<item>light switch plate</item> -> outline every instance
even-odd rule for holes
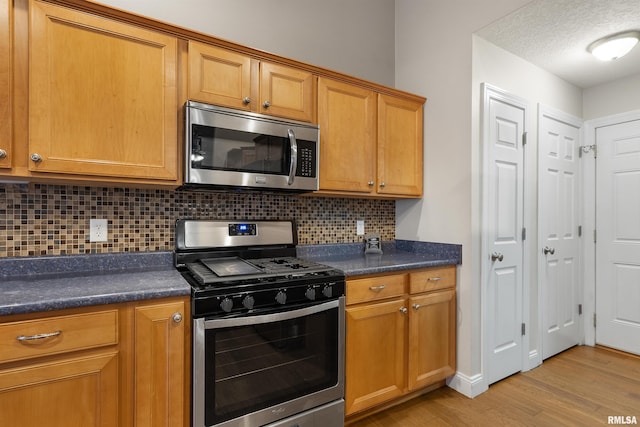
[[[108,239],[108,219],[90,219],[89,242],[106,242]]]
[[[364,229],[365,227],[365,221],[363,220],[357,220],[356,224],[357,228],[357,235],[360,236],[364,235],[365,233]]]

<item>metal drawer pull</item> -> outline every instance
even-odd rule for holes
[[[416,311],[420,309],[421,306],[418,304],[413,304],[413,306],[412,306],[415,311],[416,309]]]
[[[440,281],[441,279],[441,277],[430,277],[426,280],[429,281]]]
[[[403,314],[407,314],[408,312],[407,308],[403,307],[402,307],[398,310]]]
[[[21,342],[39,340],[58,336],[63,332],[60,330],[59,330],[49,333],[45,333],[28,336],[21,335],[16,338],[17,340]]]
[[[503,261],[503,254],[502,254],[498,252],[494,252],[491,256],[491,261],[493,262],[497,261],[496,260],[500,262]]]
[[[385,289],[386,287],[386,285],[382,285],[378,286],[371,286],[369,289],[376,292],[379,292]]]

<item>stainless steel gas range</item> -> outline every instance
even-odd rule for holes
[[[221,221],[177,220],[175,264],[192,286],[193,354],[192,423],[193,427],[228,426],[342,426],[344,421],[344,397],[345,283],[343,273],[330,267],[296,258],[297,231],[293,221]]]

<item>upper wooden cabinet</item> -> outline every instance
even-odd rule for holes
[[[12,45],[11,41],[12,29],[12,1],[6,0],[0,0],[0,168],[10,168],[12,156],[12,94]]]
[[[189,99],[206,103],[309,122],[315,121],[315,78],[311,72],[266,61],[260,61],[247,55],[222,48],[194,41],[189,41]]]
[[[29,171],[174,181],[178,178],[178,111],[177,70],[178,40],[172,36],[43,2],[33,0],[30,4],[29,110]]]
[[[376,178],[376,92],[325,78],[318,78],[318,121],[320,128],[320,182],[319,186],[321,190],[354,192],[366,195],[375,191],[374,185]]]
[[[378,98],[378,132],[377,193],[384,194],[421,197],[423,190],[423,104],[397,97],[380,94]]]
[[[318,78],[318,120],[321,132],[320,157],[320,192],[349,196],[370,196],[392,198],[416,198],[422,196],[423,178],[423,102],[382,94],[353,85],[324,78]]]

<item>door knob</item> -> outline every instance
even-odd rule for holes
[[[551,254],[553,255],[555,253],[555,249],[553,247],[545,246],[543,249],[543,253],[544,255]]]
[[[492,262],[495,262],[496,260],[500,262],[503,261],[504,255],[498,252],[495,252],[491,254],[491,258]]]

